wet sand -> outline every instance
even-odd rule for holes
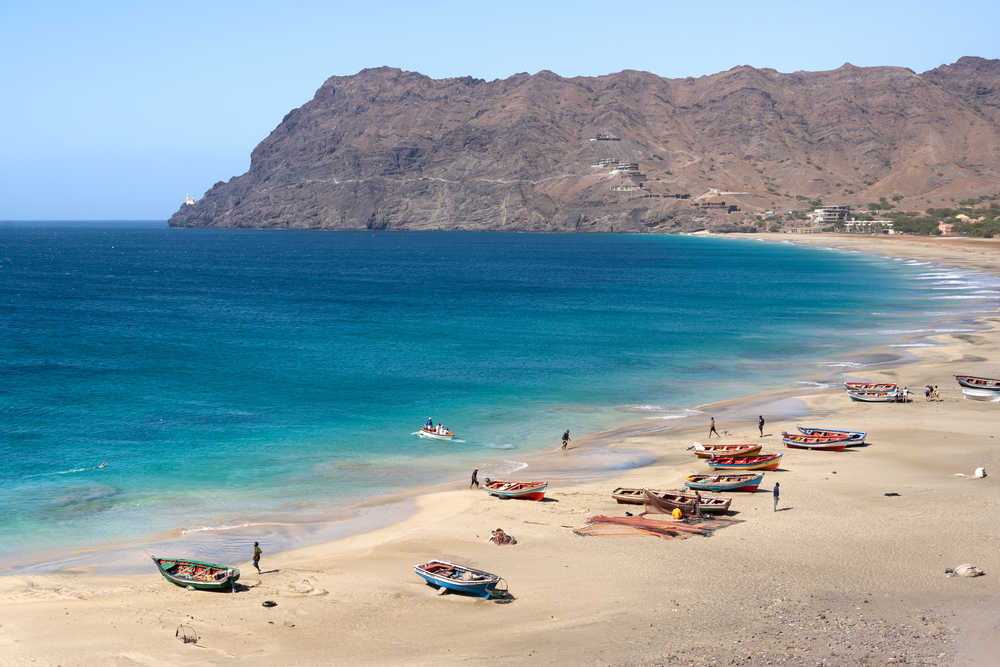
[[[0,577],[0,664],[192,665],[197,664],[522,664],[528,661],[559,664],[991,664],[1000,646],[996,577],[1000,575],[1000,542],[995,515],[1000,499],[995,477],[971,478],[979,465],[1000,476],[1000,404],[965,400],[951,375],[960,372],[999,374],[1000,316],[986,316],[982,332],[932,335],[933,347],[909,348],[911,362],[865,370],[867,380],[940,385],[942,402],[926,402],[921,392],[908,404],[853,404],[840,390],[802,387],[701,407],[706,412],[667,425],[648,422],[605,433],[539,457],[528,470],[552,478],[546,502],[502,501],[458,484],[418,496],[412,516],[370,532],[263,558],[261,576],[246,562],[236,594],[194,593],[171,585],[153,573],[107,577],[79,571]],[[710,536],[668,541],[646,536],[580,536],[573,532],[594,515],[621,515],[641,508],[616,504],[608,494],[616,486],[678,488],[687,474],[709,469],[686,448],[703,438],[712,414],[726,442],[761,441],[765,450],[783,452],[781,471],[767,472],[759,492],[732,494],[735,523]],[[866,237],[841,241],[862,250],[927,259],[1000,273],[1000,245],[936,239],[908,242]],[[412,572],[412,564],[439,557],[496,572],[509,583],[512,598],[494,601],[437,594]],[[782,448],[779,434],[799,424],[868,430],[870,445],[837,453]],[[608,449],[651,457],[650,464],[570,485],[561,465]],[[946,577],[944,570],[968,561],[986,570],[984,578]],[[497,547],[486,541],[496,526],[517,537],[517,546]],[[841,238],[806,235],[794,241],[834,247]],[[174,635],[182,623],[200,636],[196,643],[183,643]],[[781,481],[780,512],[771,511],[772,482]],[[768,418],[763,439],[757,436],[756,416]]]

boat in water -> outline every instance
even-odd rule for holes
[[[834,451],[842,451],[850,444],[857,444],[845,436],[830,436],[812,435],[794,434],[783,432],[782,435],[783,442],[787,447],[800,449]]]
[[[455,434],[446,428],[431,427],[423,426],[415,433],[419,436],[423,438],[449,441],[455,438]]]
[[[752,492],[756,490],[765,476],[761,473],[727,474],[721,473],[719,474],[703,474],[689,475],[684,482],[686,487],[693,489],[717,492]]]
[[[649,489],[644,489],[644,503],[649,511],[670,514],[675,509],[679,509],[686,515],[696,514],[696,505],[702,514],[723,514],[728,513],[732,499],[719,497],[699,497],[689,491],[683,491],[669,490],[665,491]]]
[[[859,382],[844,382],[845,389],[849,391],[898,391],[898,384],[894,383],[881,383]]]
[[[774,470],[778,468],[783,454],[778,453],[774,454],[764,454],[748,456],[716,456],[711,458],[706,461],[710,467],[715,469],[732,470]]]
[[[495,496],[506,499],[519,499],[539,501],[543,499],[547,488],[547,482],[542,482],[534,481],[528,482],[493,480],[484,480],[483,488],[488,493]]]
[[[798,426],[797,429],[804,435],[827,436],[835,437],[841,435],[847,436],[852,444],[863,444],[868,432],[839,429],[808,427]]]
[[[190,587],[200,590],[229,590],[240,577],[240,569],[229,566],[184,559],[171,559],[152,556],[152,559],[161,575],[168,581],[182,587]]]
[[[762,445],[754,443],[732,444],[705,444],[698,442],[693,442],[692,445],[695,455],[700,458],[708,458],[719,455],[743,456],[756,454],[760,452]]]
[[[988,390],[1000,392],[1000,379],[973,376],[963,375],[955,375],[956,380],[960,386],[973,389]]]
[[[506,594],[506,590],[498,589],[498,584],[503,580],[497,575],[470,567],[439,560],[433,560],[413,566],[415,573],[424,579],[430,584],[449,590],[482,597],[488,599],[492,597],[501,597]]]

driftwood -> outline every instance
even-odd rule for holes
[[[655,520],[643,515],[628,517],[616,517],[599,515],[588,518],[586,526],[574,530],[575,534],[582,536],[632,536],[649,535],[665,539],[684,539],[694,536],[709,536],[716,530],[740,522],[736,519],[724,518],[703,519],[696,521]]]

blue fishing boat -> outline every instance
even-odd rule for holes
[[[489,599],[493,597],[503,597],[506,593],[506,587],[498,590],[498,584],[503,580],[497,575],[480,570],[444,561],[433,560],[428,562],[414,566],[415,573],[431,584],[440,588],[475,595]]]
[[[760,473],[726,474],[719,473],[717,474],[709,474],[689,475],[684,482],[685,486],[694,489],[717,492],[723,491],[728,492],[743,491],[754,492],[762,482],[764,475]]]

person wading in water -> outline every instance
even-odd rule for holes
[[[567,428],[562,437],[562,444],[561,448],[566,451],[570,437],[570,432]]]

